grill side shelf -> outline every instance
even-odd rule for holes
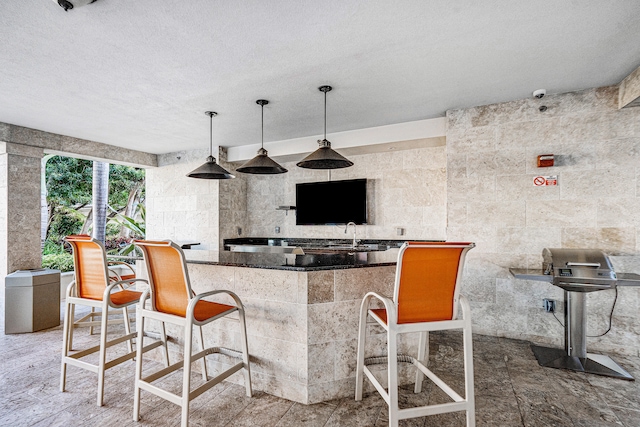
[[[527,280],[540,281],[549,283],[553,283],[553,275],[545,275],[542,269],[529,269],[509,268],[510,273],[517,279]]]
[[[617,273],[617,286],[640,286],[640,275],[633,273]]]

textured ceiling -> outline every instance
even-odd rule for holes
[[[151,0],[104,0],[66,12],[50,0],[1,1],[0,6],[0,121],[57,133],[155,153],[207,147],[209,122],[203,111],[214,110],[220,114],[215,120],[215,143],[226,147],[260,142],[260,107],[254,103],[259,97],[271,101],[265,108],[265,142],[319,134],[322,130],[323,95],[316,88],[324,83],[335,87],[328,95],[328,133],[442,116],[446,110],[528,97],[538,87],[556,93],[618,83],[640,64],[640,1],[632,0],[517,0],[410,0],[236,1],[206,0],[165,1]]]

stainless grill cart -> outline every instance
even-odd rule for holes
[[[518,279],[541,281],[553,284],[564,290],[564,309],[565,349],[559,349],[532,345],[532,350],[541,366],[585,372],[629,380],[635,380],[628,372],[606,355],[587,353],[586,344],[586,293],[613,288],[617,286],[640,286],[640,275],[627,273],[616,274],[607,256],[601,250],[587,249],[558,249],[544,248],[543,253],[543,270],[519,269],[511,268],[510,272]]]

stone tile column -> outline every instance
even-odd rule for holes
[[[23,145],[0,141],[0,280],[4,281],[6,275],[18,269],[40,268],[42,260],[40,242],[40,231],[41,213],[40,208],[41,186],[41,160],[44,154],[42,148]],[[4,291],[0,297],[4,300]]]

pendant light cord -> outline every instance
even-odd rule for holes
[[[327,107],[327,93],[325,90],[324,95],[324,140],[326,140],[326,129],[327,115],[326,111]]]
[[[263,148],[264,140],[264,104],[261,104],[261,148]]]
[[[213,145],[212,138],[212,130],[213,114],[211,114],[210,117],[210,157],[214,157],[212,155],[212,149]]]

